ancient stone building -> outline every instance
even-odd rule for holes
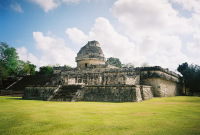
[[[77,66],[76,68],[56,67],[54,69],[55,76],[43,86],[28,86],[25,88],[23,98],[26,99],[36,99],[52,101],[52,100],[59,101],[99,101],[122,102],[127,102],[140,101],[148,99],[155,97],[161,97],[174,96],[179,95],[182,88],[182,83],[180,76],[172,72],[162,68],[158,66],[153,67],[133,68],[119,68],[109,65],[105,64],[106,59],[101,48],[99,43],[96,41],[89,41],[86,45],[82,47],[78,53],[76,58]]]
[[[77,65],[78,68],[83,69],[87,68],[93,65],[105,65],[106,59],[104,56],[102,49],[100,47],[99,43],[96,41],[90,41],[92,42],[88,42],[85,46],[81,48],[77,55],[76,59]]]

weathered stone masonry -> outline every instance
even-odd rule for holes
[[[76,59],[77,64],[77,68],[55,67],[54,70],[56,77],[49,82],[43,87],[33,86],[28,87],[25,89],[23,98],[28,99],[35,99],[53,101],[94,101],[117,102],[136,102],[153,98],[154,97],[161,97],[174,96],[179,95],[182,88],[182,81],[179,75],[158,66],[153,67],[133,68],[119,68],[109,65],[105,64],[106,59],[97,41],[91,41],[86,44],[78,53]]]

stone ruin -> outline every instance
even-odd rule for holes
[[[182,82],[181,77],[177,74],[166,69],[162,68],[158,66],[152,67],[130,68],[118,68],[114,66],[109,65],[105,65],[106,59],[100,46],[100,44],[96,41],[90,41],[84,46],[80,49],[75,59],[77,63],[77,68],[55,67],[54,70],[54,76],[44,85],[30,85],[24,88],[23,99],[32,99],[50,101],[95,101],[118,102],[136,102],[153,98],[154,97],[162,97],[175,96],[179,95],[182,89]]]

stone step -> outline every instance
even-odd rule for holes
[[[65,88],[61,87],[55,94],[54,97],[49,101],[70,101],[71,102],[76,96],[76,92],[79,90],[77,89],[73,89],[75,88],[71,89],[70,87],[63,87]]]

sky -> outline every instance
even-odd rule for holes
[[[39,67],[47,65],[69,65],[76,68],[75,57],[80,49],[90,41],[95,40],[99,42],[106,58],[112,57],[119,58],[123,64],[133,63],[137,67],[146,62],[151,66],[160,66],[176,72],[177,67],[184,62],[200,65],[200,0],[0,0],[0,42],[6,42],[10,46],[16,48],[20,59],[25,61],[29,61]]]

